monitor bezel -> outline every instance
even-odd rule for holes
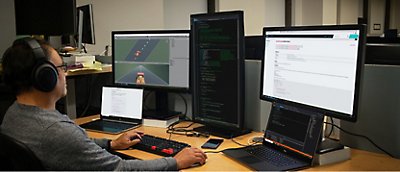
[[[95,38],[94,19],[93,5],[91,4],[87,4],[75,8],[77,8],[77,23],[78,21],[77,28],[78,34],[79,34],[80,29],[82,29],[82,31],[81,35],[78,35],[78,40],[79,38],[80,40],[78,42],[89,44],[94,44],[96,43]],[[79,15],[81,10],[83,13],[82,25],[79,25],[79,19],[80,21]],[[86,33],[84,29],[85,25],[86,27],[89,26],[90,28],[90,34],[84,34]],[[86,20],[89,19],[89,21]]]
[[[195,122],[203,124],[207,126],[215,127],[219,128],[228,127],[230,129],[244,129],[244,89],[245,91],[244,82],[244,55],[245,51],[244,42],[245,42],[244,35],[244,16],[243,11],[228,11],[226,12],[210,13],[194,14],[190,16],[191,25],[190,52],[192,58],[195,59],[196,53],[194,50],[195,37],[194,32],[194,20],[212,20],[235,19],[238,23],[238,42],[239,46],[237,47],[238,53],[237,61],[238,73],[238,97],[237,103],[238,105],[237,110],[237,114],[234,114],[238,121],[235,123],[226,123],[226,121],[221,122],[217,120],[213,120],[199,116],[198,112],[199,112],[196,98],[200,98],[200,94],[196,91],[197,85],[192,83],[192,107],[193,111],[192,120]],[[196,63],[194,59],[192,65],[192,70],[197,70]],[[197,82],[193,71],[192,82]]]
[[[308,105],[300,103],[269,96],[263,94],[265,55],[265,49],[264,51],[264,55],[262,59],[261,75],[260,86],[260,99],[272,102],[273,103],[278,103],[290,105],[299,107],[303,107],[314,111],[322,113],[326,116],[330,116],[336,118],[352,122],[356,121],[358,116],[361,88],[362,76],[364,65],[365,56],[366,36],[366,25],[322,25],[320,26],[306,26],[284,27],[264,27],[263,30],[264,41],[266,40],[266,31],[299,31],[322,30],[360,30],[359,39],[359,44],[357,54],[358,56],[357,61],[357,65],[355,83],[355,87],[353,109],[353,114],[348,114],[326,109]]]
[[[32,1],[18,0],[14,0],[15,27],[16,35],[39,35],[50,36],[71,35],[77,33],[76,26],[77,19],[76,16],[77,13],[76,8],[76,0],[66,0],[58,1],[48,0]]]
[[[157,91],[175,92],[186,93],[190,93],[191,91],[191,64],[190,51],[189,54],[189,68],[188,79],[189,83],[188,87],[165,86],[153,85],[146,85],[132,84],[128,84],[116,83],[115,80],[115,75],[113,71],[112,77],[112,81],[114,85],[129,87],[137,88],[141,88],[146,90]],[[134,31],[112,31],[111,33],[112,49],[112,70],[115,71],[115,53],[114,48],[115,50],[114,36],[117,34],[172,34],[176,33],[181,34],[183,33],[188,34],[190,39],[190,30],[136,30]]]

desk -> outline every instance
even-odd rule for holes
[[[343,162],[329,165],[316,166],[305,170],[318,171],[334,171],[338,170],[343,171],[355,170],[359,171],[384,170],[400,170],[400,159],[395,159],[383,154],[374,153],[362,150],[352,149],[351,152],[351,159]],[[221,153],[207,153],[208,159],[205,165],[183,170],[186,171],[250,171],[251,169],[229,158]],[[188,143],[192,146],[199,148],[209,138],[199,137],[189,137],[181,135],[172,135],[171,139]],[[160,156],[137,150],[129,149],[131,150],[126,150],[118,151],[130,156],[145,160],[158,158],[162,157]],[[170,136],[168,135],[163,128],[142,126],[137,129],[151,135],[167,138]],[[234,138],[239,143],[247,144],[248,140],[256,136],[261,136],[264,134],[260,132],[254,132]],[[113,135],[88,131],[89,137],[96,138],[105,138],[114,139],[119,135]],[[220,151],[227,148],[240,147],[231,140],[226,139],[216,151]],[[85,123],[100,117],[97,115],[77,119],[74,121],[78,124]],[[203,151],[208,151],[210,150],[203,149]],[[185,124],[181,125],[185,127]]]
[[[65,98],[65,112],[71,119],[75,119],[77,117],[76,110],[76,104],[75,85],[75,81],[74,76],[87,75],[104,73],[108,73],[112,72],[112,66],[110,65],[103,65],[102,68],[102,70],[88,70],[76,71],[74,72],[68,71],[66,75],[67,83],[67,94]]]

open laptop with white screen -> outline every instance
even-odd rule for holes
[[[102,95],[101,112],[100,119],[86,123],[79,126],[89,130],[93,130],[108,133],[116,134],[138,127],[142,122],[142,108],[143,90],[136,88],[128,88],[108,86],[104,86],[102,91]]]

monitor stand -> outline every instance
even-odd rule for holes
[[[242,135],[252,132],[251,131],[250,129],[236,129],[222,128],[210,126],[202,126],[200,127],[194,128],[194,131],[205,134],[221,137],[228,139],[229,139]]]
[[[321,134],[321,137],[319,145],[316,151],[316,154],[314,159],[314,163],[318,165],[324,165],[331,164],[343,161],[350,159],[351,154],[350,153],[350,148],[343,145],[338,142],[340,141],[333,140],[329,138],[326,138],[324,134],[324,129]]]
[[[143,118],[147,118],[163,120],[173,118],[171,117],[177,116],[182,114],[181,112],[173,111],[169,110],[168,104],[169,105],[168,97],[168,93],[166,92],[159,91],[155,91],[155,109],[149,110],[144,110],[143,113]]]

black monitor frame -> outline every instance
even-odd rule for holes
[[[224,12],[209,14],[199,14],[191,15],[191,39],[190,44],[191,57],[193,60],[192,67],[192,95],[193,121],[206,125],[202,128],[195,128],[195,131],[204,132],[208,132],[214,135],[227,138],[231,138],[248,132],[248,130],[244,130],[244,89],[245,91],[244,82],[244,55],[245,51],[244,46],[244,32],[243,11],[233,11],[229,12]],[[230,28],[235,30],[237,35],[236,60],[236,74],[232,74],[237,78],[237,87],[236,92],[237,98],[235,103],[236,107],[228,107],[234,109],[235,109],[236,114],[232,114],[232,118],[236,118],[235,122],[229,122],[226,120],[223,121],[210,118],[204,116],[201,111],[201,105],[200,101],[203,96],[200,87],[200,75],[199,73],[201,64],[199,55],[200,51],[200,47],[199,43],[200,39],[197,35],[198,22],[216,21],[214,20],[224,21],[231,20],[235,20],[236,24],[236,28]],[[229,85],[225,86],[229,88]]]
[[[14,0],[15,11],[16,35],[41,35],[48,36],[71,35],[76,34],[76,0],[59,0],[55,1],[51,0],[37,0],[33,1],[19,0]]]
[[[191,80],[190,76],[191,70],[190,68],[191,58],[189,58],[188,75],[188,83],[187,87],[185,86],[180,87],[176,86],[149,85],[143,84],[134,84],[136,83],[128,84],[124,84],[116,82],[115,74],[117,65],[115,65],[116,60],[115,59],[115,41],[114,37],[118,34],[120,35],[141,34],[186,34],[190,35],[190,30],[141,30],[139,31],[112,31],[111,35],[112,45],[112,63],[113,77],[112,75],[113,84],[122,86],[138,88],[142,88],[146,90],[155,92],[155,110],[144,110],[143,115],[146,118],[151,118],[164,119],[173,116],[181,114],[181,112],[177,112],[170,110],[168,106],[169,102],[168,93],[189,93],[191,89]]]
[[[264,27],[263,32],[264,37],[266,40],[266,31],[297,31],[320,30],[360,30],[359,39],[357,55],[358,56],[357,61],[356,73],[354,87],[355,88],[354,93],[353,112],[352,114],[348,114],[319,107],[303,104],[270,96],[264,95],[263,94],[264,74],[265,60],[265,54],[262,63],[262,68],[260,92],[260,99],[269,101],[274,103],[278,103],[290,105],[304,108],[318,112],[322,113],[327,116],[335,117],[336,118],[353,122],[357,121],[358,107],[360,98],[361,88],[361,82],[363,70],[364,61],[365,57],[366,25],[326,25],[324,26],[310,26],[288,27]]]
[[[78,43],[82,44],[83,43],[91,44],[95,44],[95,36],[93,10],[93,6],[92,4],[89,4],[85,5],[77,7],[77,17],[78,25],[77,23],[78,29],[77,28],[78,33]],[[82,20],[80,17],[80,11],[82,11]],[[77,45],[80,46],[82,45]]]

